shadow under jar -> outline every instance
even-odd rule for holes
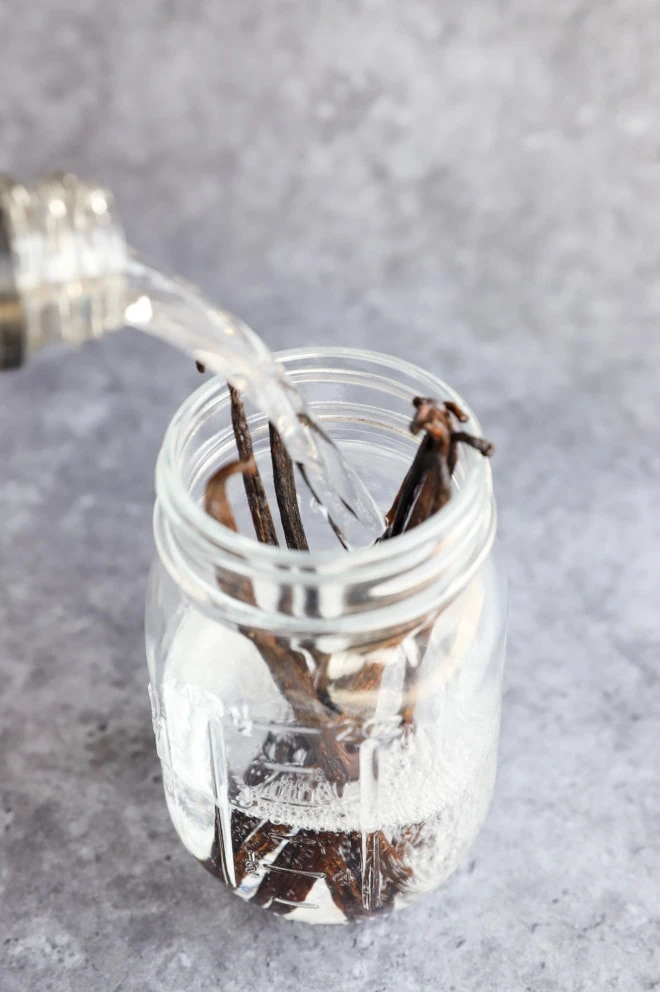
[[[302,483],[298,489],[312,553],[264,545],[255,541],[240,478],[230,481],[229,495],[241,533],[229,531],[203,512],[205,480],[221,465],[235,459],[228,390],[221,380],[206,381],[181,407],[167,431],[158,462],[154,528],[158,554],[150,579],[146,629],[153,719],[168,806],[174,824],[187,850],[242,898],[290,919],[322,924],[355,921],[404,906],[437,886],[453,871],[479,831],[491,799],[496,770],[505,634],[505,583],[494,553],[495,511],[489,463],[474,450],[461,445],[452,499],[435,517],[399,537],[360,551],[344,552]],[[413,365],[376,353],[326,348],[285,352],[278,356],[317,416],[358,470],[385,511],[413,459],[417,441],[409,432],[413,395],[465,402],[444,383]],[[274,509],[267,425],[261,414],[249,418],[257,460]],[[471,415],[465,429],[480,436],[479,422]]]

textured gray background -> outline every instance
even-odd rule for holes
[[[502,534],[511,574],[511,632],[499,781],[492,812],[469,863],[444,889],[398,918],[358,929],[310,930],[269,918],[231,898],[185,854],[167,819],[150,725],[142,640],[142,600],[151,542],[152,467],[167,418],[197,380],[181,357],[127,332],[74,355],[45,357],[0,383],[2,491],[0,497],[1,828],[0,989],[147,992],[350,989],[355,992],[644,990],[660,987],[660,832],[658,654],[660,407],[658,398],[660,5],[652,0],[540,0],[445,2],[423,0],[138,0],[126,4],[87,0],[3,0],[0,10],[0,166],[23,177],[60,165],[106,181],[115,189],[132,243],[195,280],[257,327],[274,347],[325,341],[361,344],[416,359],[452,382],[476,406],[499,449],[496,466]]]

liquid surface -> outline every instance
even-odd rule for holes
[[[315,499],[323,506],[343,535],[347,546],[354,548],[369,546],[382,534],[385,524],[382,512],[362,481],[309,410],[299,392],[262,340],[240,319],[206,301],[195,287],[164,275],[135,258],[130,258],[128,272],[133,299],[125,314],[127,323],[164,340],[227,379],[234,386],[276,426],[292,458],[298,465]]]

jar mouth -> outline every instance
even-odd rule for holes
[[[229,568],[235,574],[281,584],[284,572],[298,586],[316,587],[378,583],[380,590],[389,584],[395,597],[398,577],[403,573],[423,585],[425,573],[436,573],[441,566],[457,582],[467,579],[467,570],[474,570],[487,554],[494,536],[495,522],[490,463],[469,446],[461,445],[455,476],[457,484],[451,499],[440,512],[408,532],[381,543],[348,552],[342,549],[305,551],[263,544],[253,537],[227,529],[205,512],[200,494],[191,481],[191,451],[200,444],[200,426],[222,415],[228,427],[220,432],[230,436],[229,420],[230,400],[227,384],[219,376],[206,381],[182,403],[167,429],[157,463],[155,531],[160,558],[180,582],[182,560]],[[300,348],[278,352],[275,357],[284,364],[289,378],[298,385],[323,384],[329,387],[377,391],[380,405],[361,408],[365,423],[383,427],[409,444],[411,462],[416,445],[407,428],[414,413],[411,402],[415,394],[456,401],[469,416],[464,429],[480,437],[482,431],[474,413],[460,395],[440,379],[409,362],[384,354],[365,350],[326,346],[314,348]],[[212,571],[200,597],[199,574],[195,576],[196,598],[213,599],[217,583]],[[313,394],[306,400],[315,413],[319,413]],[[206,471],[205,479],[220,465],[218,461]],[[371,594],[364,606],[375,607]]]
[[[276,566],[289,567],[294,564],[305,569],[331,573],[346,571],[347,552],[342,549],[304,551],[260,543],[255,537],[231,531],[210,516],[193,496],[183,477],[181,463],[186,444],[198,421],[213,405],[217,411],[230,405],[228,387],[221,377],[213,377],[195,390],[180,406],[167,429],[157,464],[156,487],[159,500],[165,495],[179,517],[187,518],[213,545],[241,555],[259,556]],[[469,502],[491,485],[491,472],[489,462],[473,449],[461,446],[457,468],[460,484],[447,505],[438,513],[414,529],[382,543],[350,551],[351,568],[374,564],[423,544],[434,542],[455,526]],[[297,361],[338,358],[352,362],[370,362],[399,373],[403,371],[419,381],[419,390],[408,394],[410,402],[414,395],[428,395],[441,400],[450,399],[458,403],[470,418],[463,428],[476,436],[482,435],[479,421],[463,398],[443,381],[411,363],[385,354],[367,350],[329,346],[318,348],[302,348],[283,350],[274,354],[277,360],[287,365],[287,375],[296,383],[302,376],[288,365]],[[399,394],[401,390],[393,379],[391,384]],[[411,405],[410,421],[414,412]]]

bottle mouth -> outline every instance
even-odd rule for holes
[[[382,543],[349,552],[342,549],[303,551],[259,543],[254,537],[232,531],[209,516],[203,508],[203,486],[213,471],[236,456],[230,424],[230,399],[227,385],[218,377],[203,383],[180,407],[168,427],[157,463],[154,529],[160,557],[177,582],[206,607],[220,606],[225,614],[239,603],[218,585],[218,574],[226,572],[252,581],[254,592],[262,591],[261,603],[240,602],[240,613],[268,610],[291,622],[298,621],[321,628],[340,622],[350,625],[351,618],[363,625],[367,614],[374,613],[374,624],[383,628],[383,606],[388,608],[388,624],[420,608],[419,598],[444,600],[462,588],[487,555],[495,534],[495,513],[490,465],[477,451],[462,445],[455,473],[456,487],[451,499],[440,512],[410,531]],[[415,394],[457,402],[470,417],[464,429],[480,436],[480,424],[464,400],[444,382],[412,364],[387,355],[356,349],[324,347],[283,351],[276,355],[292,381],[305,393],[308,404],[332,434],[348,424],[400,451],[406,451],[412,462],[417,442],[409,432]],[[265,429],[265,419],[258,416],[249,419],[256,432]],[[296,594],[281,596],[283,586]]]
[[[0,368],[20,366],[28,354],[52,343],[80,344],[124,323],[126,246],[123,232],[114,214],[112,196],[108,190],[84,183],[74,175],[57,173],[28,186],[0,177]]]

